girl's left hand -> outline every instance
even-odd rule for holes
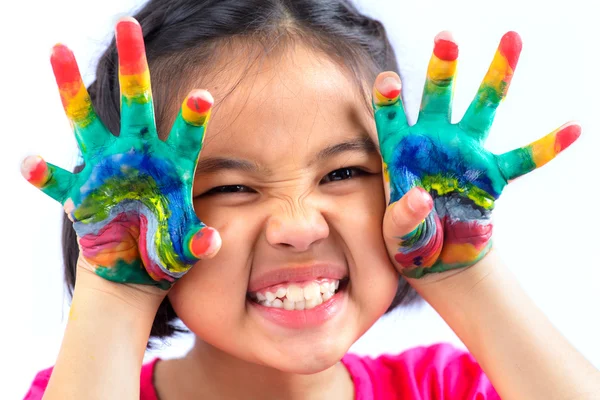
[[[403,275],[412,278],[420,278],[427,274],[471,266],[485,256],[491,248],[492,223],[491,214],[495,202],[508,182],[545,164],[577,139],[581,130],[579,125],[572,123],[566,124],[540,139],[526,146],[498,155],[489,152],[483,146],[492,124],[498,106],[505,97],[521,50],[521,39],[514,31],[503,35],[491,65],[473,101],[460,122],[451,124],[451,103],[458,48],[449,32],[442,32],[435,38],[435,45],[428,69],[418,121],[414,126],[408,125],[402,103],[400,78],[393,72],[382,72],[374,82],[373,103],[386,184],[391,203],[384,220],[384,234],[389,252]],[[417,214],[423,217],[421,224],[411,227],[401,226]],[[405,201],[398,202],[405,195]]]

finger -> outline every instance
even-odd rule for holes
[[[387,247],[392,254],[394,259],[402,268],[401,272],[406,276],[417,278],[424,275],[427,268],[431,267],[437,259],[442,249],[443,237],[440,220],[435,213],[431,212],[433,208],[433,201],[430,195],[423,188],[417,187],[412,189],[404,196],[388,208],[384,217],[383,232]]]
[[[58,44],[53,47],[51,57],[51,63],[59,90],[64,110],[74,130],[77,142],[82,153],[83,158],[86,159],[88,154],[94,150],[106,146],[106,142],[114,138],[112,135],[105,127],[94,111],[90,97],[81,77],[79,69],[74,56],[71,50],[62,44]]]
[[[502,38],[489,69],[482,82],[476,95],[459,124],[460,127],[482,141],[486,139],[494,119],[497,108],[501,102],[506,96],[511,80],[518,61],[522,46],[521,37],[515,32],[508,32]]]
[[[443,31],[436,36],[434,42],[434,49],[429,63],[425,85],[422,98],[419,116],[418,120],[442,118],[444,120],[450,121],[451,115],[451,105],[458,54],[458,47],[451,33],[447,31]]]
[[[120,20],[116,27],[116,42],[119,58],[119,77],[121,96],[121,135],[139,137],[148,134],[156,134],[149,69],[147,63],[141,26],[135,19],[128,17]]]
[[[181,154],[189,160],[196,162],[203,143],[206,128],[214,101],[212,96],[207,90],[194,90],[187,96],[182,105],[180,113],[176,119],[166,142],[179,154]]]
[[[542,166],[551,160],[562,151],[571,145],[581,135],[581,127],[577,123],[571,122],[562,126],[540,139],[528,145],[497,156],[498,165],[503,175],[507,181],[515,179],[533,170]]]
[[[63,205],[67,199],[71,188],[75,180],[75,175],[61,168],[45,162],[40,156],[28,156],[23,161],[21,165],[21,173],[27,181],[40,189],[49,196]]]
[[[389,160],[398,141],[400,133],[408,128],[408,124],[401,98],[401,82],[400,78],[395,72],[387,71],[378,75],[375,81],[373,89],[373,106],[375,113],[375,119],[380,147],[384,160]]]
[[[186,241],[187,245],[186,249],[189,257],[191,256],[197,259],[208,259],[214,257],[220,249],[222,243],[221,238],[217,230],[211,227],[204,226],[199,229],[188,236]]]

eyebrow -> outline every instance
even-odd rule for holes
[[[243,172],[254,173],[263,172],[267,174],[272,174],[270,170],[261,167],[255,163],[242,159],[222,157],[210,157],[198,161],[195,174],[207,173],[211,173],[223,170],[238,170]],[[368,154],[377,152],[377,148],[370,137],[366,136],[352,140],[335,144],[327,147],[319,152],[313,160],[308,164],[310,165],[318,161],[322,161],[347,152],[360,152]]]
[[[351,152],[360,152],[368,154],[372,153],[377,152],[377,148],[369,136],[364,136],[353,140],[332,145],[320,151],[317,155],[314,161],[311,162],[311,164],[317,161],[322,161],[340,154],[340,153]]]

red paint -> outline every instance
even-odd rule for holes
[[[57,44],[53,48],[51,56],[51,63],[57,84],[61,91],[67,91],[73,97],[80,89],[83,84],[78,66],[73,53],[69,48],[61,44]]]
[[[520,37],[515,31],[510,31],[505,34],[502,38],[499,45],[498,49],[501,54],[506,58],[508,63],[513,71],[515,70],[521,51],[522,47],[522,42]]]
[[[452,223],[448,223],[446,219],[445,224],[445,243],[470,243],[477,249],[485,247],[491,238],[492,234],[493,226],[492,224],[482,224],[475,221],[456,221]]]
[[[386,92],[381,92],[382,95],[389,99],[393,99],[397,98],[400,94],[401,90],[400,88],[393,88],[391,89],[390,89]]]
[[[147,70],[147,67],[143,37],[141,26],[133,20],[127,19],[121,21],[117,24],[116,31],[116,41],[118,52],[120,73],[126,75],[132,75],[141,74]]]
[[[415,266],[415,259],[423,260],[418,267],[431,267],[438,258],[443,246],[443,228],[439,217],[436,215],[434,219],[436,226],[434,235],[425,246],[422,247],[408,253],[404,253],[398,252],[394,257],[399,264],[404,267],[411,267]]]
[[[201,92],[203,93],[197,95],[191,94],[187,101],[188,108],[196,112],[201,114],[207,112],[212,107],[213,103],[212,95],[209,99],[203,94],[206,92]]]
[[[40,186],[45,184],[47,180],[48,170],[47,163],[41,158],[34,168],[33,168],[28,171],[29,175],[28,181],[36,186]]]
[[[199,258],[205,255],[205,254],[211,247],[215,234],[214,229],[206,227],[196,233],[193,237],[190,244],[190,250],[195,256]]]
[[[111,221],[99,230],[97,234],[88,234],[83,236],[79,241],[80,246],[83,253],[86,258],[93,259],[99,252],[109,250],[118,251],[117,246],[127,240],[125,239],[138,229],[133,228],[139,225],[139,237],[134,239],[138,240],[139,253],[145,268],[151,277],[157,281],[163,279],[173,283],[173,278],[163,272],[148,256],[146,239],[147,235],[147,218],[142,214],[124,213],[120,213]],[[113,266],[107,265],[108,269]]]
[[[565,127],[559,131],[556,135],[555,149],[556,153],[558,153],[570,146],[574,141],[578,139],[581,133],[581,126],[574,124]]]
[[[436,39],[434,48],[434,52],[435,56],[442,60],[447,61],[455,61],[458,57],[458,45],[454,41],[443,39]]]
[[[313,308],[308,310],[288,310],[271,307],[267,307],[250,300],[246,300],[253,307],[249,307],[249,312],[258,314],[259,319],[263,320],[265,319],[283,328],[296,329],[303,329],[316,328],[324,324],[330,320],[333,325],[335,317],[341,314],[346,307],[348,295],[346,290],[340,290],[328,300]]]

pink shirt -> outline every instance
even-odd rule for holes
[[[366,357],[348,354],[343,357],[342,362],[349,371],[355,386],[356,400],[384,399],[437,400],[488,400],[500,398],[474,358],[467,352],[458,349],[449,344],[441,343],[435,345],[414,347],[397,355],[384,355],[376,357]],[[140,380],[141,400],[158,400],[153,383],[153,371],[158,357],[142,367]],[[53,369],[49,368],[37,374],[28,393],[24,396],[24,400],[34,400],[41,399]]]

